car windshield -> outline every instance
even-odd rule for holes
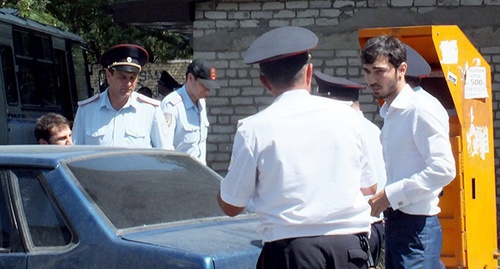
[[[219,216],[224,216],[218,205],[216,197],[219,190],[221,177],[213,171],[186,155],[171,155],[151,153],[134,153],[125,155],[109,155],[69,162],[67,165],[76,178],[93,201],[104,213],[117,229],[122,229],[164,223]]]

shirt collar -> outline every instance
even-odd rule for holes
[[[413,103],[415,94],[413,90],[409,85],[410,84],[406,84],[393,101],[389,107],[385,101],[380,110],[380,114],[383,118],[389,111],[389,110],[396,109],[404,109],[412,105]]]
[[[308,95],[310,95],[309,91],[308,91],[305,89],[295,89],[293,90],[289,90],[282,93],[278,96],[275,98],[274,102],[278,102],[279,100],[284,99],[298,97]]]
[[[179,89],[177,90],[179,95],[180,95],[183,101],[184,105],[186,109],[189,109],[193,107],[197,107],[193,102],[189,96],[188,92],[187,94],[187,89],[185,85],[184,85]]]
[[[418,91],[422,90],[424,89],[420,86],[415,86],[413,89],[413,91],[417,92]]]
[[[99,108],[105,107],[109,109],[114,110],[114,109],[110,102],[108,94],[109,88],[107,88],[104,92],[100,93]],[[121,108],[124,109],[131,106],[132,107],[136,108],[138,103],[137,100],[137,93],[134,91],[131,96],[128,100],[126,104]]]

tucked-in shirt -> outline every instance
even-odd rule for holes
[[[221,183],[221,197],[226,203],[243,208],[252,199],[256,213],[261,221],[258,230],[265,242],[294,237],[368,232],[370,228],[369,207],[360,190],[361,187],[369,187],[375,185],[368,163],[365,147],[357,114],[352,108],[337,103],[327,98],[310,95],[307,90],[296,89],[283,93],[266,109],[247,119],[241,123],[235,135],[230,167],[226,176]]]
[[[455,162],[449,139],[448,127],[448,121],[443,119],[437,106],[427,99],[414,92],[409,85],[406,85],[389,106],[385,102],[380,110],[380,115],[385,119],[381,134],[384,158],[386,164],[387,180],[385,191],[392,208],[397,209],[409,214],[420,215],[435,215],[440,212],[438,196],[444,186],[450,183],[455,176]]]
[[[120,110],[115,110],[111,104],[108,95],[108,89],[102,93],[79,103],[79,107],[77,111],[74,123],[72,136],[74,145],[98,145],[124,147],[145,148],[153,148],[174,149],[168,146],[166,136],[166,122],[159,106],[159,102],[134,92],[124,106]]]
[[[168,143],[174,147],[176,151],[187,153],[194,157],[204,164],[206,164],[206,142],[209,124],[207,116],[206,105],[205,99],[199,99],[195,105],[187,92],[186,86],[184,86],[171,93],[164,98],[161,103],[161,108],[164,114],[168,126],[167,133]]]

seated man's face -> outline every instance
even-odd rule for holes
[[[69,127],[70,126],[65,125],[58,127],[54,127],[51,132],[51,136],[47,144],[62,145],[72,145],[72,132]]]

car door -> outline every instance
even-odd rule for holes
[[[24,268],[53,268],[55,264],[60,264],[61,260],[65,260],[66,254],[74,245],[72,241],[73,237],[65,219],[61,213],[57,204],[46,184],[44,184],[43,170],[35,169],[24,169],[20,168],[7,171],[8,176],[11,184],[13,207],[16,213],[16,218],[25,250],[25,254],[27,258],[27,266]]]
[[[0,170],[0,268],[11,268],[15,269],[20,268],[26,268],[27,260],[27,256],[22,245],[18,231],[12,213],[12,206],[10,198],[10,192],[8,182],[8,173],[4,170]]]

